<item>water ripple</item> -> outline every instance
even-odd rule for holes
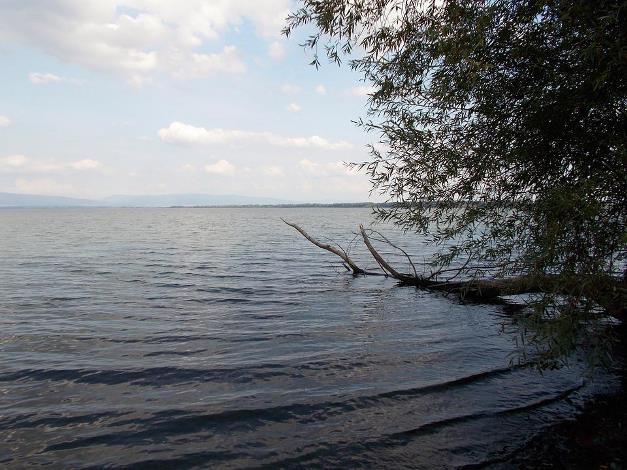
[[[366,209],[74,209],[70,210],[0,210],[0,434],[0,465],[4,468],[263,468],[431,468],[470,467],[504,459],[551,422],[573,416],[585,400],[616,382],[606,374],[587,384],[580,380],[583,365],[539,374],[528,365],[508,366],[518,332],[513,324],[502,329],[506,317],[499,306],[464,305],[441,296],[403,287],[384,277],[354,277],[346,275],[331,255],[318,251],[281,222],[281,217],[303,223],[311,233],[348,243],[357,224],[369,222],[372,214]],[[422,260],[431,250],[419,236],[403,234],[385,226],[379,228]],[[364,248],[357,245],[351,254],[366,268],[376,269]],[[401,267],[403,256],[386,255]]]

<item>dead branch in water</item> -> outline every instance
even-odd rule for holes
[[[418,279],[418,277],[407,274],[400,273],[390,266],[388,262],[378,253],[372,245],[364,228],[363,225],[359,225],[360,232],[366,246],[374,258],[384,270],[390,274],[394,278],[404,282]]]
[[[306,231],[296,224],[285,220],[286,219],[280,219],[286,224],[294,228],[309,241],[316,246],[322,249],[330,252],[336,255],[342,259],[345,266],[346,266],[352,271],[353,275],[368,274],[378,274],[376,273],[370,273],[362,269],[354,263],[345,250],[338,246],[337,248],[329,244],[323,243],[310,236]]]
[[[624,280],[610,280],[603,278],[541,274],[537,275],[523,275],[515,277],[492,279],[475,279],[453,282],[452,278],[443,282],[433,279],[436,275],[449,270],[442,270],[426,277],[418,275],[409,255],[380,234],[382,241],[403,252],[410,262],[415,274],[402,273],[393,268],[373,246],[365,228],[360,224],[359,229],[365,245],[384,272],[405,285],[412,285],[423,289],[455,294],[461,299],[479,302],[493,302],[503,296],[536,293],[550,293],[578,297],[583,296],[592,299],[612,315],[618,318],[626,318],[625,306],[627,297],[627,287]],[[298,225],[282,219],[284,223],[294,228],[313,244],[340,257],[348,269],[352,270],[353,275],[382,275],[379,273],[366,271],[358,267],[350,258],[345,250],[320,242],[309,235]],[[454,277],[460,274],[466,267],[466,262]]]
[[[414,277],[417,278],[419,277],[415,266],[409,254],[403,249],[393,243],[386,237],[380,232],[372,229],[368,229],[369,232],[376,235],[381,238],[373,238],[376,240],[387,244],[399,251],[406,257],[409,263],[412,268]]]

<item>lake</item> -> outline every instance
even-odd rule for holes
[[[0,466],[7,468],[210,468],[298,467],[441,468],[499,464],[547,426],[578,414],[585,400],[616,385],[615,377],[600,372],[593,382],[582,377],[583,364],[541,374],[518,361],[515,340],[519,334],[501,305],[465,305],[451,297],[404,287],[385,277],[351,277],[331,254],[318,249],[281,221],[282,217],[300,224],[314,236],[331,238],[348,246],[359,223],[371,223],[369,209],[293,208],[200,208],[196,209],[0,209]],[[419,237],[383,227],[387,234],[421,260],[433,250]],[[358,243],[352,252],[364,267],[377,267]],[[402,257],[390,257],[405,270]]]

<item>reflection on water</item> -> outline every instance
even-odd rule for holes
[[[0,210],[0,434],[0,466],[19,468],[49,464],[49,468],[125,467],[146,468],[345,466],[432,468],[487,463],[508,455],[545,426],[576,413],[583,401],[597,390],[614,384],[610,376],[586,384],[577,366],[540,375],[526,366],[507,367],[516,332],[500,333],[504,314],[499,306],[464,305],[439,295],[399,286],[384,277],[354,278],[334,268],[335,257],[315,248],[279,220],[281,216],[302,223],[311,233],[349,242],[357,225],[371,219],[367,209],[155,209],[13,210]],[[401,243],[420,258],[428,249],[420,239],[403,236]],[[370,260],[358,246],[353,254],[367,266]]]

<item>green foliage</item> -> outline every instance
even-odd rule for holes
[[[606,321],[594,305],[581,306],[554,295],[548,294],[537,298],[530,302],[530,312],[516,317],[518,336],[516,340],[517,350],[513,353],[511,362],[526,363],[532,359],[540,370],[560,368],[571,360],[573,351],[582,351],[592,373],[597,365],[608,367],[612,365],[612,350],[617,338],[611,321]]]
[[[568,277],[625,279],[627,198],[627,0],[300,0],[300,8],[289,17],[285,35],[306,24],[316,29],[303,46],[314,50],[313,66],[320,66],[318,50],[322,43],[327,59],[339,64],[345,56],[373,87],[367,116],[357,124],[377,135],[379,142],[370,148],[371,159],[357,166],[369,174],[375,191],[385,194],[395,206],[379,210],[378,216],[407,230],[421,232],[441,247],[432,264],[441,267],[461,265],[469,276],[563,275]],[[604,303],[582,284],[580,289],[569,286],[567,302],[592,316],[596,305]],[[574,337],[576,328],[557,328],[555,336],[564,352],[572,346],[566,330]],[[563,325],[583,322],[569,308],[560,316]],[[564,293],[557,282],[553,293]]]

